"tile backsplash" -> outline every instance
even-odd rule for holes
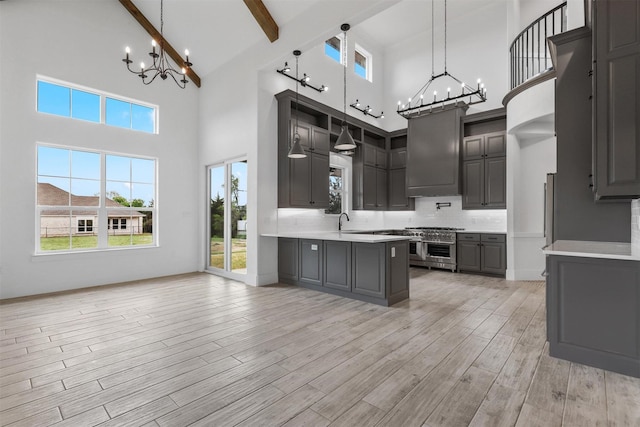
[[[632,255],[636,256],[640,256],[640,199],[634,199],[631,204],[631,241]]]
[[[382,229],[400,229],[408,227],[455,227],[473,231],[506,232],[507,228],[507,215],[506,210],[462,210],[462,196],[448,196],[444,197],[428,197],[416,198],[416,211],[350,211],[350,221],[343,220],[343,230],[350,230],[367,229],[371,230]],[[299,209],[278,209],[278,232],[297,231],[337,231],[338,223],[337,215],[327,215],[321,210]],[[450,207],[436,208],[438,203],[451,203]]]

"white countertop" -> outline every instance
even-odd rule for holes
[[[295,238],[310,239],[353,242],[374,243],[409,240],[410,236],[385,235],[375,234],[356,234],[352,231],[337,232],[317,231],[315,232],[293,232],[267,233],[260,235],[264,237],[272,237]]]
[[[556,255],[582,257],[614,259],[640,261],[640,257],[632,255],[631,247],[631,243],[609,242],[585,241],[558,240],[542,249],[545,255]]]

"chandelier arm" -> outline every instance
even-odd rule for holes
[[[176,78],[174,74],[175,73],[168,73],[168,74],[180,88],[184,89],[186,86],[186,84],[184,83],[179,82]]]

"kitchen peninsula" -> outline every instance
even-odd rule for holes
[[[273,234],[263,234],[264,237],[278,237],[278,273],[280,282],[294,285],[381,305],[388,306],[409,298],[409,238],[405,236],[376,234],[364,234],[349,232],[303,232],[297,233],[288,232]]]

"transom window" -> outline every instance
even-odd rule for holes
[[[36,252],[66,251],[155,245],[156,241],[153,225],[156,209],[155,203],[156,195],[156,160],[152,159],[119,155],[101,152],[44,145],[37,145],[37,202],[36,209],[37,227]]]
[[[329,57],[339,63],[342,64],[343,61],[342,54],[344,48],[343,37],[340,35],[331,38],[325,41],[325,55]]]
[[[356,44],[355,49],[354,66],[354,70],[355,74],[369,81],[372,81],[371,65],[371,61],[372,57],[367,51],[360,46]]]
[[[38,112],[98,123],[102,123],[112,126],[152,133],[156,132],[157,107],[137,102],[133,102],[98,91],[39,77],[37,81],[37,108]]]

